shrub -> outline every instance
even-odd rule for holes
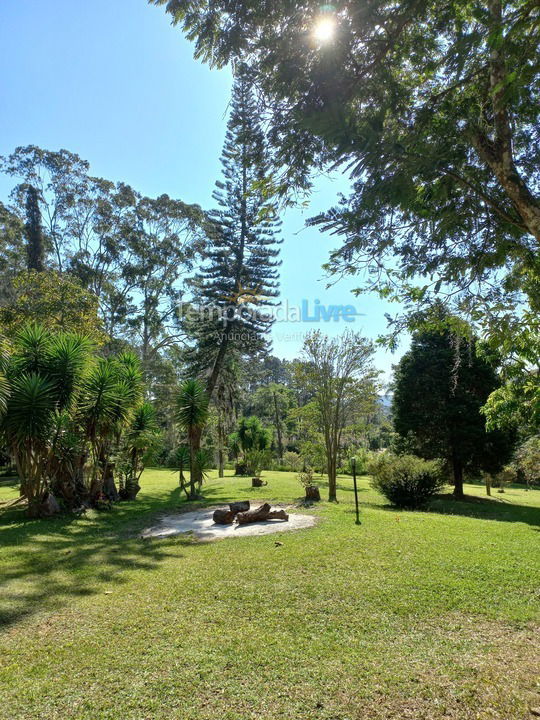
[[[298,452],[291,451],[287,451],[283,454],[282,463],[281,463],[285,470],[290,471],[297,471],[301,468],[302,464],[302,460]]]
[[[425,505],[434,494],[441,490],[445,483],[441,463],[437,461],[427,461],[411,455],[396,456],[389,453],[384,453],[372,462],[369,469],[372,476],[371,486],[380,491],[393,505],[403,508],[417,508]]]
[[[349,452],[342,466],[338,468],[338,474],[352,476],[352,458],[356,458],[356,469],[357,475],[362,475],[367,473],[371,460],[375,457],[377,453],[367,450],[364,448],[357,448]]]
[[[301,485],[305,489],[309,487],[313,487],[316,485],[314,481],[313,475],[313,471],[311,468],[307,468],[298,474],[297,477]]]
[[[261,471],[267,467],[270,461],[270,453],[266,450],[252,449],[245,452],[244,457],[244,461],[247,471],[245,474],[254,476],[258,476],[261,472]]]

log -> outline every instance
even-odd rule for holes
[[[230,510],[224,509],[216,509],[213,514],[213,519],[214,523],[219,524],[232,524],[235,517],[235,513]]]
[[[281,509],[276,511],[271,511],[268,516],[268,519],[280,519],[288,522],[289,516],[284,509]]]
[[[264,504],[250,511],[239,513],[236,517],[238,524],[245,524],[264,521],[271,519],[277,519],[288,520],[288,515],[283,509],[272,512],[270,504],[264,502]]]
[[[250,510],[250,501],[249,500],[245,501],[241,501],[230,503],[229,506],[230,511],[236,514],[240,512],[244,512]]]
[[[267,483],[267,482],[258,477],[253,477],[252,480],[252,487],[262,487],[268,484]]]
[[[306,486],[305,491],[305,496],[306,500],[310,500],[319,501],[321,500],[319,488],[315,486]]]

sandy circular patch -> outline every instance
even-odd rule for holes
[[[302,529],[313,527],[316,522],[316,517],[309,515],[290,513],[288,521],[278,520],[270,520],[243,525],[234,524],[230,525],[221,525],[213,523],[213,514],[216,507],[184,513],[171,514],[160,518],[157,525],[146,529],[142,533],[142,538],[162,538],[190,532],[202,540],[214,540],[232,537],[241,537],[268,534]],[[276,507],[271,509],[281,509]]]

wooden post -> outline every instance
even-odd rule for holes
[[[356,467],[356,457],[351,458],[351,463],[353,476],[354,492],[355,498],[356,520],[356,524],[358,525],[362,524],[359,518],[359,513],[358,492],[357,488]]]

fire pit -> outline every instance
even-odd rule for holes
[[[213,517],[214,523],[223,525],[232,524],[235,520],[240,525],[270,520],[276,520],[289,521],[289,516],[284,509],[272,510],[270,503],[265,503],[253,510],[250,510],[250,502],[248,501],[229,503],[229,509],[218,509],[214,511]]]
[[[263,515],[267,513],[266,519],[253,518],[260,508],[250,509],[248,501],[242,504],[245,509],[217,508],[216,507],[184,513],[169,514],[160,518],[156,525],[143,531],[142,538],[163,538],[185,533],[191,533],[201,540],[211,540],[285,532],[313,527],[318,520],[315,516],[296,513],[288,513],[284,507],[272,507],[269,503],[265,503],[260,507],[264,508]],[[232,520],[226,523],[214,522],[214,515],[217,510],[226,513],[232,513]],[[246,522],[240,522],[239,517],[240,513],[247,514],[251,518]]]

